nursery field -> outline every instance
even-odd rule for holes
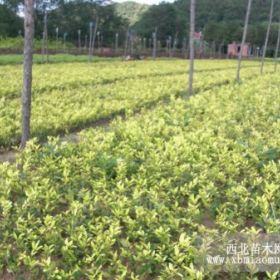
[[[35,65],[34,82],[32,133],[37,139],[30,142],[22,154],[18,155],[17,164],[0,164],[0,270],[7,279],[122,279],[141,280],[160,279],[164,280],[191,279],[277,279],[277,273],[240,273],[232,272],[216,274],[194,265],[198,256],[195,240],[199,236],[239,232],[280,232],[279,190],[280,178],[280,80],[279,73],[272,73],[273,65],[267,65],[263,76],[259,76],[259,62],[245,61],[242,72],[243,82],[239,84],[234,83],[236,61],[196,61],[195,90],[197,95],[186,99],[187,74],[187,62],[182,60],[162,60],[137,62],[103,61],[94,64],[82,63]],[[21,68],[16,65],[5,65],[0,67],[0,142],[2,149],[9,149],[20,140],[20,84]],[[82,129],[79,143],[67,143],[50,136],[47,143],[42,143],[50,135],[64,134]],[[100,119],[113,120],[108,127],[90,127]]]
[[[34,70],[32,122],[32,136],[44,141],[50,135],[64,134],[94,125],[95,122],[101,120],[105,121],[117,115],[123,115],[132,114],[139,111],[143,108],[152,107],[160,101],[178,97],[185,97],[187,63],[182,60],[172,60],[132,62],[112,61],[108,60],[90,64],[86,62],[80,63],[57,63],[45,65],[35,65]],[[21,80],[21,65],[1,65],[0,75],[0,150],[4,150],[18,144],[20,139],[20,108]],[[207,89],[218,87],[225,84],[234,82],[235,70],[236,65],[235,61],[198,61],[197,66],[197,71],[195,83],[195,90],[200,93]],[[258,75],[258,62],[245,62],[243,74],[245,79],[251,79]],[[271,64],[266,71],[273,69]]]

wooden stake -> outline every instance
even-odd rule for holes
[[[278,71],[277,70],[278,62],[279,44],[280,46],[280,22],[279,20],[278,35],[277,42],[275,52],[275,63],[274,72]]]
[[[236,78],[237,82],[240,82],[240,74],[242,58],[242,55],[247,36],[248,26],[251,11],[252,1],[253,0],[248,0],[248,4],[246,13],[245,22],[243,33],[242,41],[241,46],[240,52],[238,56],[237,77],[236,75]]]
[[[194,41],[195,23],[195,6],[196,2],[195,0],[191,0],[190,3],[190,35],[189,33],[190,41],[190,52],[189,71],[189,85],[188,83],[189,89],[189,96],[192,96],[193,94],[193,87],[194,69]]]
[[[261,67],[261,71],[260,69],[261,74],[263,73],[264,63],[266,55],[267,48],[270,34],[271,27],[273,15],[274,7],[274,1],[276,0],[271,0],[271,4],[269,17],[269,21],[266,35],[264,47],[262,56]]]
[[[24,52],[23,75],[23,79],[22,102],[22,129],[21,144],[21,148],[25,148],[26,144],[30,137],[30,133],[31,107],[32,85],[32,74],[33,52],[34,25],[34,4],[33,0],[25,0],[24,3],[25,7],[24,12],[24,28],[25,32],[24,37]]]

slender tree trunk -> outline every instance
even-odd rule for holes
[[[47,20],[47,11],[45,8],[44,15],[44,24],[43,41],[43,54],[44,62],[48,62],[48,37]]]
[[[172,51],[172,55],[173,57],[176,52],[177,43],[178,39],[178,32],[176,32],[173,44]]]
[[[240,52],[238,56],[238,63],[237,72],[237,76],[236,78],[237,82],[240,82],[240,73],[241,67],[242,57],[244,46],[246,42],[247,35],[248,29],[249,20],[251,11],[252,1],[253,0],[248,0],[247,13],[246,11],[245,23],[244,27],[242,40]]]
[[[130,55],[132,56],[134,53],[134,37],[133,33],[130,33]]]
[[[87,49],[87,41],[88,37],[89,36],[85,35],[84,48],[86,51]]]
[[[97,16],[96,19],[94,31],[92,40],[91,49],[91,58],[92,58],[94,53],[95,47],[95,43],[97,32],[98,26],[98,22],[99,20]]]
[[[88,59],[89,61],[91,60],[92,50],[92,45],[93,29],[93,24],[94,23],[90,22],[89,27],[90,27],[89,42],[89,55]]]
[[[80,54],[81,52],[81,30],[78,30],[78,48]]]
[[[274,69],[275,73],[277,71],[278,61],[279,46],[280,44],[280,22],[279,20],[278,35],[277,42],[275,52],[275,65]]]
[[[97,35],[97,50],[100,54],[100,48],[101,44],[100,39],[100,33],[98,30]]]
[[[25,7],[24,8],[24,28],[25,32],[24,43],[24,54],[23,75],[23,79],[22,102],[22,131],[21,144],[21,148],[25,148],[26,144],[30,137],[30,131],[31,109],[32,83],[32,73],[33,51],[34,24],[34,4],[33,0],[25,0],[24,3]]]
[[[267,48],[270,34],[271,27],[273,15],[274,7],[274,1],[276,0],[271,0],[271,4],[269,17],[269,21],[266,35],[264,47],[262,56],[261,67],[261,74],[263,73],[264,63],[266,55]]]
[[[119,54],[118,53],[119,45],[119,35],[117,32],[115,35],[115,55]]]
[[[172,36],[169,36],[168,45],[169,57],[172,57]]]
[[[155,30],[153,34],[153,59],[157,58],[156,57],[157,51],[157,28],[155,28]]]
[[[190,44],[190,52],[189,71],[189,96],[192,96],[193,94],[193,86],[194,68],[194,41],[195,23],[195,6],[196,2],[195,0],[191,0],[190,5],[190,32],[189,36]]]
[[[42,33],[42,37],[41,52],[41,63],[44,63],[44,56],[45,42],[44,38],[45,38],[44,32]]]
[[[130,30],[129,29],[127,30],[126,39],[124,53],[124,57],[126,60],[128,49],[128,47],[130,35]]]
[[[187,43],[187,42],[186,38],[183,39],[182,54],[185,59],[186,57]]]
[[[56,53],[58,53],[58,37],[59,33],[58,35],[59,31],[58,26],[56,29]]]

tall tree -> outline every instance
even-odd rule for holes
[[[193,85],[194,67],[194,41],[195,23],[195,6],[196,2],[195,0],[191,0],[190,3],[190,32],[189,36],[190,48],[190,52],[189,71],[189,96],[192,96],[193,94]]]
[[[30,137],[30,131],[31,109],[32,83],[32,73],[33,51],[34,25],[34,0],[25,0],[24,3],[24,53],[23,76],[23,80],[22,103],[22,131],[21,144],[21,148],[25,148],[26,144]]]
[[[264,63],[266,55],[267,48],[270,34],[271,27],[273,15],[274,7],[274,1],[276,0],[271,0],[271,4],[269,16],[269,20],[266,34],[265,42],[262,56],[261,67],[261,74],[263,73]]]
[[[238,58],[237,76],[237,82],[240,82],[240,74],[241,64],[243,52],[244,46],[246,42],[248,27],[249,20],[251,9],[252,4],[252,0],[248,0],[247,13],[246,11],[245,23],[244,27],[242,40],[241,47]]]

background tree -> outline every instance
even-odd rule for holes
[[[48,12],[48,24],[49,36],[53,38],[55,37],[55,32],[57,25],[62,32],[67,32],[67,39],[71,42],[77,43],[77,30],[81,30],[81,34],[89,34],[89,22],[95,21],[97,14],[99,19],[99,29],[102,33],[104,38],[104,44],[111,46],[114,41],[115,33],[120,32],[121,40],[124,38],[125,28],[125,20],[120,17],[116,14],[112,5],[99,5],[99,2],[79,2],[75,1],[71,2],[68,2]],[[43,12],[40,10],[36,12],[37,21],[36,26],[36,37],[43,33]]]
[[[184,39],[188,35],[189,25],[189,15],[185,13],[189,8],[190,0],[178,0],[173,3],[162,3],[158,5],[144,5],[136,3],[115,3],[105,0],[94,0],[90,1],[80,0],[67,1],[61,0],[51,0],[51,5],[48,16],[48,34],[50,39],[55,39],[56,33],[55,34],[56,27],[59,27],[60,38],[62,38],[63,33],[67,33],[67,41],[77,44],[77,30],[81,29],[81,33],[84,34],[83,41],[88,32],[88,25],[90,21],[94,21],[97,11],[100,19],[100,31],[104,38],[104,45],[110,47],[114,47],[115,38],[115,34],[119,32],[119,43],[122,48],[125,43],[126,31],[129,27],[136,32],[138,37],[146,38],[147,44],[156,25],[158,28],[157,38],[162,46],[166,47],[167,40],[171,35],[174,40],[175,35],[178,34],[178,47],[182,48]],[[242,28],[244,21],[247,5],[247,1],[241,0],[201,0],[196,2],[197,10],[196,31],[203,31],[204,39],[211,44],[215,42],[218,47],[222,44],[225,46],[233,41],[241,42],[242,36]],[[248,30],[247,41],[254,47],[262,47],[268,23],[267,15],[269,14],[270,4],[270,0],[254,0]],[[8,13],[0,11],[0,26],[6,26],[0,29],[0,36],[12,36],[16,37],[18,32],[19,26],[15,27],[11,20],[4,20]],[[271,28],[271,34],[267,49],[267,55],[274,56],[275,46],[277,40],[278,26],[278,18],[273,17]],[[43,2],[36,0],[36,30],[35,34],[36,38],[41,38],[43,30]],[[21,0],[2,0],[9,12],[13,12],[13,16],[18,16],[12,11],[19,11],[21,6]],[[275,10],[276,14],[280,13],[280,5],[276,5]],[[224,52],[227,48],[221,48]]]
[[[157,26],[157,39],[161,41],[162,45],[166,46],[166,40],[169,35],[174,36],[178,28],[176,18],[176,13],[174,5],[167,3],[161,3],[163,4],[151,6],[149,10],[144,13],[139,21],[135,24],[134,29],[143,37],[150,38],[154,30],[155,26]],[[184,34],[186,34],[186,30],[184,30]]]
[[[0,37],[14,37],[18,36],[18,34],[19,30],[23,30],[23,22],[21,18],[13,11],[9,9],[7,5],[0,5]]]

